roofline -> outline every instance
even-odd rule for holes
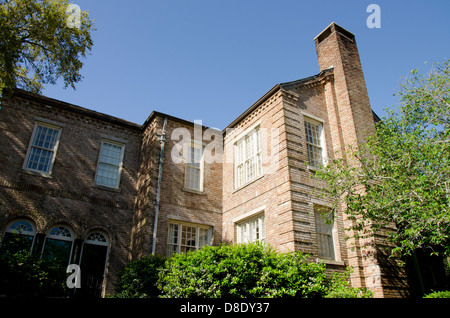
[[[224,134],[228,128],[232,128],[236,125],[254,110],[259,106],[269,99],[272,95],[280,89],[281,89],[281,84],[277,84],[251,106],[246,110],[222,131]]]
[[[270,98],[274,94],[279,90],[284,88],[284,87],[289,85],[296,84],[305,83],[311,81],[315,81],[322,77],[325,73],[329,72],[333,72],[334,66],[329,68],[321,71],[319,74],[308,77],[302,79],[289,82],[281,83],[277,84],[273,87],[264,95],[259,99],[251,106],[246,110],[221,132],[225,134],[227,129],[232,128],[235,126],[254,110]]]
[[[13,88],[13,96],[33,101],[50,106],[69,111],[75,113],[83,115],[103,121],[133,129],[139,130],[141,126],[135,123],[126,120],[102,113],[82,107],[62,101],[58,100],[34,93],[17,88]]]
[[[17,88],[15,88],[11,91],[13,96],[25,99],[61,109],[107,122],[129,128],[139,130],[144,130],[151,120],[158,116],[164,118],[191,126],[195,123],[187,120],[186,120],[157,111],[153,111],[143,124],[141,125],[116,117],[79,106],[55,99],[42,95]],[[210,128],[203,125],[201,127]]]
[[[183,119],[170,115],[157,111],[152,111],[152,112],[148,117],[142,126],[142,129],[145,129],[150,122],[155,118],[157,117],[166,118],[172,121],[178,122],[186,125],[191,126],[195,125],[195,123],[191,121]],[[220,130],[202,125],[203,128],[208,129],[212,129],[220,131]]]

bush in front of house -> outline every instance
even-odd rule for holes
[[[298,252],[284,253],[278,253],[267,245],[257,243],[245,244],[213,246],[207,246],[198,251],[185,254],[179,254],[168,260],[165,267],[160,273],[158,285],[162,292],[162,296],[167,298],[174,297],[236,298],[245,297],[255,298],[270,297],[303,297],[308,298],[325,296],[327,289],[327,281],[324,264],[306,262],[307,256]]]
[[[57,262],[50,260],[42,259],[37,255],[30,253],[31,242],[27,236],[19,234],[14,234],[7,239],[3,241],[0,250],[0,295],[15,298],[20,298],[67,297],[66,278],[66,269]]]
[[[120,273],[116,284],[115,293],[108,297],[115,298],[155,298],[160,295],[160,291],[157,287],[157,283],[159,271],[165,266],[165,258],[158,255],[149,255],[135,261],[131,262],[124,267]]]
[[[279,253],[267,245],[259,243],[212,246],[206,246],[198,251],[175,255],[171,258],[166,260],[158,256],[148,256],[130,263],[123,270],[120,275],[115,293],[112,297],[131,298],[153,297],[172,298],[289,298],[359,298],[372,297],[372,293],[368,290],[350,287],[348,281],[350,271],[339,274],[335,273],[327,278],[325,264],[307,261],[308,255],[298,252]]]

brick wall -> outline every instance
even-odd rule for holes
[[[106,291],[110,292],[118,271],[128,260],[132,221],[136,189],[136,181],[139,163],[140,134],[138,126],[120,121],[116,123],[110,118],[98,118],[98,114],[70,105],[17,90],[15,96],[9,98],[5,95],[0,113],[0,146],[2,153],[0,164],[2,171],[0,178],[0,200],[2,204],[0,216],[0,227],[3,231],[7,223],[18,218],[27,218],[35,224],[38,235],[45,235],[54,225],[63,224],[73,229],[77,241],[82,242],[91,231],[100,230],[108,235],[110,242],[109,254],[106,274],[108,283]],[[51,176],[45,177],[30,173],[22,168],[29,143],[36,121],[49,121],[62,127],[59,145]],[[118,190],[104,188],[93,184],[102,138],[105,137],[118,139],[126,142],[120,186]]]
[[[217,154],[217,160],[213,162],[203,162],[203,191],[190,190],[185,187],[185,163],[173,160],[172,155],[175,146],[183,140],[172,134],[175,129],[185,129],[190,138],[194,139],[194,124],[186,121],[162,114],[150,117],[146,128],[143,133],[142,154],[142,160],[139,181],[139,188],[137,212],[135,218],[142,228],[141,233],[142,238],[133,240],[133,244],[140,244],[137,256],[150,254],[152,249],[155,213],[156,190],[158,181],[159,161],[161,146],[158,136],[162,134],[164,119],[167,118],[166,137],[164,148],[163,172],[161,181],[160,202],[156,240],[156,253],[166,256],[167,252],[168,228],[169,222],[183,222],[194,225],[204,225],[212,227],[213,239],[213,244],[221,243],[222,179],[222,167],[220,153]],[[199,130],[203,139],[206,127],[201,126]]]

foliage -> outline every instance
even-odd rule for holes
[[[352,271],[351,269],[347,269],[346,273],[336,273],[336,272],[331,275],[331,280],[328,294],[324,298],[373,298],[373,292],[365,288],[361,288],[351,287],[349,281],[350,275]]]
[[[395,244],[392,254],[409,255],[414,249],[440,245],[449,247],[450,231],[450,115],[450,59],[436,65],[427,77],[414,70],[402,86],[399,94],[401,102],[397,111],[389,110],[389,116],[377,125],[377,134],[351,153],[345,154],[346,159],[340,158],[331,160],[316,173],[316,178],[326,182],[322,191],[323,196],[335,198],[334,209],[343,208],[347,217],[354,223],[348,228],[358,231],[356,235],[372,235],[375,231],[384,230]]]
[[[185,254],[178,254],[164,262],[163,258],[159,256],[148,256],[130,263],[121,271],[114,295],[108,296],[118,298],[148,298],[152,297],[173,298],[228,298],[232,297],[265,298],[298,297],[310,298],[315,297],[346,297],[365,298],[372,297],[372,293],[364,289],[350,287],[348,281],[350,272],[340,273],[334,273],[330,279],[326,276],[324,263],[307,262],[307,255],[298,252],[278,253],[265,244],[256,243],[235,245],[225,245],[212,247],[206,246],[198,251]]]
[[[158,273],[165,264],[165,260],[163,257],[156,255],[150,255],[129,263],[119,274],[119,277],[116,286],[115,293],[110,297],[117,298],[153,298],[159,296],[160,292],[156,285],[158,278]]]
[[[8,238],[3,244],[0,250],[0,294],[10,297],[54,297],[66,295],[66,272],[64,267],[60,266],[57,262],[41,259],[36,255],[30,254],[30,245],[29,238],[23,235],[15,234]]]
[[[45,83],[55,84],[61,76],[66,87],[70,86],[75,89],[74,84],[80,81],[82,77],[79,72],[83,65],[81,61],[91,49],[93,44],[90,33],[93,29],[93,22],[89,20],[87,12],[80,12],[79,24],[73,25],[68,24],[70,12],[68,8],[69,2],[65,0],[0,0],[0,93],[3,88],[12,88],[17,87],[39,93]]]
[[[450,291],[435,291],[437,292],[432,292],[428,294],[423,296],[423,298],[450,298]]]
[[[159,287],[163,290],[163,297],[204,297],[209,298],[252,297],[303,297],[308,298],[325,295],[326,289],[325,265],[306,262],[307,256],[300,253],[278,253],[266,245],[253,243],[251,244],[225,245],[211,247],[207,246],[196,252],[190,252],[186,254],[179,254],[167,261],[166,266],[160,273]]]

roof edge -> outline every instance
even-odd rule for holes
[[[55,99],[42,95],[17,88],[14,88],[12,94],[15,97],[23,98],[28,100],[37,102],[43,104],[72,112],[83,115],[103,121],[133,129],[140,129],[141,125],[119,118],[92,110],[79,106]]]
[[[301,79],[289,82],[281,83],[277,84],[273,87],[265,94],[239,116],[221,132],[226,133],[226,129],[233,128],[248,115],[258,107],[266,101],[275,93],[280,89],[282,89],[289,85],[311,82],[309,81],[315,81],[320,80],[328,72],[332,73],[334,68],[333,66],[326,69],[315,75]]]

